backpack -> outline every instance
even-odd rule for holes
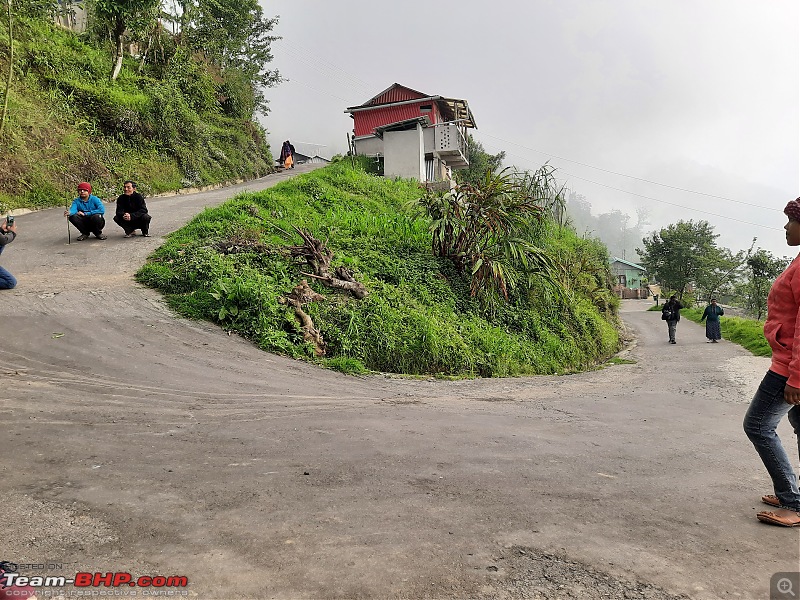
[[[665,306],[662,310],[661,320],[673,320],[674,318],[673,312]]]

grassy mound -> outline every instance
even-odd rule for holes
[[[332,266],[346,265],[370,292],[360,301],[308,279],[313,288],[327,299],[305,306],[327,343],[324,365],[351,373],[371,371],[440,376],[498,376],[563,373],[587,368],[613,354],[620,347],[613,305],[576,293],[566,296],[554,292],[548,284],[513,295],[510,301],[489,316],[470,295],[468,274],[458,273],[450,261],[432,256],[429,220],[411,215],[403,206],[423,194],[416,183],[375,177],[345,161],[294,179],[257,194],[243,194],[217,208],[206,210],[169,238],[137,275],[140,281],[164,292],[170,305],[185,317],[211,320],[250,339],[265,350],[313,360],[311,344],[305,343],[293,312],[277,302],[304,278],[305,267],[280,249],[300,242],[292,227],[307,229],[334,251]],[[579,238],[568,230],[551,224],[542,245],[567,265],[594,255],[593,269],[607,269],[605,251]],[[595,280],[605,274],[583,273]]]

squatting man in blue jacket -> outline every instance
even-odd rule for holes
[[[108,237],[102,233],[105,223],[104,215],[105,209],[101,199],[91,194],[91,184],[82,181],[77,187],[79,197],[75,198],[69,210],[63,214],[82,233],[76,241],[83,241],[89,238],[92,232],[97,239],[104,240]]]

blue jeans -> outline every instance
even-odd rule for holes
[[[777,374],[770,370],[765,375],[748,409],[744,419],[744,430],[758,452],[772,480],[775,494],[784,507],[800,510],[800,493],[794,468],[776,432],[777,426],[787,413],[796,435],[800,436],[800,407],[791,405],[785,402],[783,393],[788,378]],[[800,438],[798,442],[800,451]]]
[[[11,289],[15,287],[17,283],[17,281],[13,275],[2,267],[0,267],[0,289]]]

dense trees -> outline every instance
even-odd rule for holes
[[[696,282],[704,273],[718,254],[715,240],[718,236],[707,221],[694,222],[690,220],[670,225],[642,239],[643,248],[636,250],[641,258],[641,263],[647,270],[648,274],[670,289],[677,291],[681,298],[689,284]]]
[[[267,18],[257,0],[85,0],[90,14],[90,29],[99,41],[109,40],[113,47],[114,59],[111,80],[118,78],[122,65],[126,44],[133,43],[141,56],[142,66],[149,63],[154,67],[153,74],[162,78],[172,70],[168,68],[173,61],[198,63],[216,81],[220,101],[228,112],[252,116],[255,111],[267,111],[263,90],[280,82],[280,74],[268,67],[272,60],[271,45],[278,38],[272,34],[278,18]],[[155,45],[160,52],[150,52]]]
[[[149,27],[158,18],[161,0],[92,0],[91,4],[97,27],[107,30],[114,46],[114,59],[111,79],[115,80],[118,76],[122,67],[124,55],[124,36],[128,30],[135,34]]]
[[[169,20],[177,31],[176,42],[192,56],[200,56],[218,71],[223,81],[220,86],[222,101],[228,104],[227,108],[238,113],[257,110],[266,111],[266,103],[262,90],[281,82],[278,71],[269,69],[269,64],[272,60],[271,45],[278,38],[272,34],[278,18],[267,18],[257,0],[180,0],[173,12],[165,13],[165,18]],[[249,87],[247,98],[242,95],[242,86]]]

